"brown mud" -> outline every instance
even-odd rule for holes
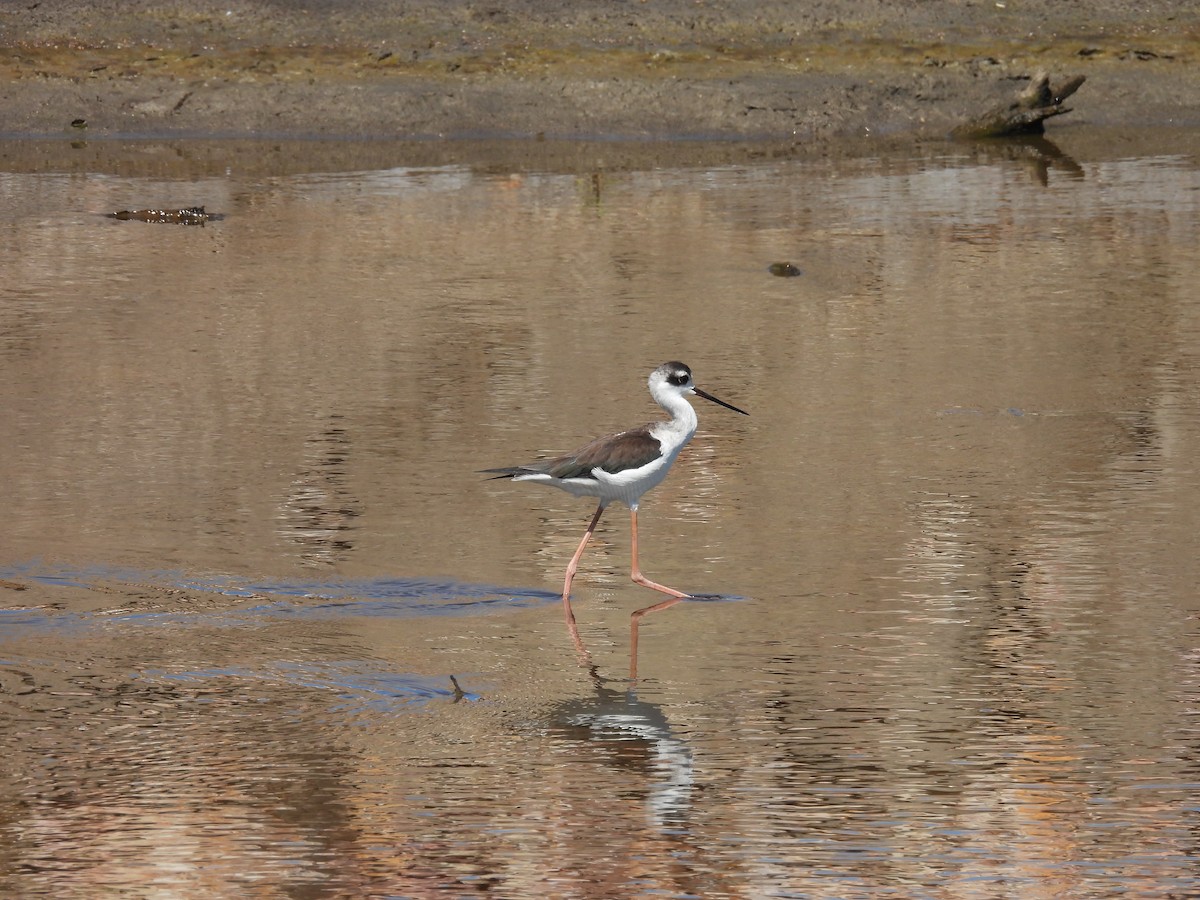
[[[1051,129],[1074,123],[1139,127],[1200,125],[1200,10],[1187,0],[1158,3],[1147,11],[1113,0],[1083,4],[1043,0],[964,3],[945,0],[909,5],[849,0],[808,3],[645,0],[638,2],[385,2],[378,0],[271,2],[32,0],[0,7],[0,135],[135,136],[650,139],[707,138],[804,143],[832,136],[944,135],[957,124],[1021,89],[1038,70],[1060,79],[1085,74],[1087,82]]]

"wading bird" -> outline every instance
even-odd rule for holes
[[[686,395],[693,394],[744,415],[749,414],[695,387],[689,366],[674,360],[658,367],[648,376],[650,395],[671,418],[595,439],[568,455],[516,466],[483,470],[499,479],[547,484],[577,496],[594,496],[600,503],[566,570],[562,597],[568,624],[573,627],[574,619],[570,604],[570,590],[580,559],[606,507],[615,500],[626,504],[631,512],[632,581],[667,595],[672,598],[634,613],[634,627],[642,615],[671,605],[692,596],[647,579],[640,569],[638,549],[638,504],[643,494],[660,483],[697,428],[699,420]]]

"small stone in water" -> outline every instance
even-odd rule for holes
[[[800,269],[792,264],[787,262],[777,262],[771,264],[767,270],[773,275],[780,277],[795,277],[802,274]]]

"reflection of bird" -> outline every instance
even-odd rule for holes
[[[695,394],[743,415],[747,413],[695,387],[690,367],[673,360],[660,366],[649,375],[648,383],[652,398],[669,414],[670,418],[594,440],[568,455],[518,466],[484,470],[500,478],[549,484],[577,496],[598,497],[599,505],[566,571],[563,596],[568,622],[573,621],[569,599],[571,584],[580,559],[605,508],[615,500],[627,504],[631,511],[632,581],[674,598],[659,606],[669,605],[690,595],[648,580],[641,572],[638,555],[637,509],[641,496],[662,481],[680,451],[694,435],[698,422],[696,414],[685,395]]]
[[[560,704],[553,711],[551,733],[571,741],[581,741],[603,750],[609,763],[632,774],[647,790],[647,816],[657,827],[685,821],[690,811],[695,777],[692,750],[686,738],[677,733],[661,708],[653,703],[639,700],[633,690],[613,690],[593,667],[590,672],[596,692],[594,697],[577,699]]]

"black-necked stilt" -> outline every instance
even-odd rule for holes
[[[701,390],[694,385],[691,369],[682,362],[672,361],[660,366],[649,375],[648,384],[652,398],[669,414],[671,418],[595,439],[571,454],[518,466],[484,470],[488,474],[517,481],[530,481],[554,486],[574,495],[597,497],[599,504],[576,551],[567,566],[562,596],[568,625],[574,622],[569,600],[571,585],[581,557],[606,507],[615,500],[625,503],[631,510],[632,580],[638,584],[669,595],[672,599],[634,613],[635,622],[645,613],[671,605],[691,596],[652,581],[643,575],[639,566],[637,516],[638,504],[642,495],[662,481],[681,450],[694,435],[698,424],[697,415],[685,395],[693,394],[744,415],[749,414]]]

